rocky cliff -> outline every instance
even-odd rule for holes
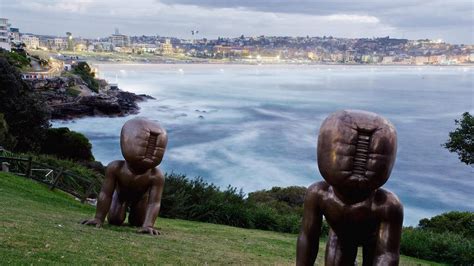
[[[34,89],[43,95],[46,103],[51,109],[52,119],[70,119],[87,116],[121,116],[138,113],[139,109],[138,102],[153,99],[150,95],[139,95],[117,89],[107,89],[107,83],[103,80],[99,80],[101,89],[96,93],[89,89],[83,80],[79,76],[71,75],[66,77],[59,77],[46,80],[36,80],[28,81]]]

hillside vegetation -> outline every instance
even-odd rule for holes
[[[157,227],[161,229],[162,235],[155,237],[136,234],[134,227],[119,227],[106,225],[101,229],[80,225],[78,221],[94,216],[94,207],[81,204],[70,196],[59,191],[49,191],[47,187],[27,179],[0,172],[0,201],[3,205],[0,209],[0,255],[3,263],[26,264],[36,263],[113,264],[119,263],[206,264],[277,264],[290,265],[294,264],[296,235],[257,230],[243,229],[221,225],[161,218],[157,222]],[[401,265],[437,265],[437,264],[402,256]],[[324,243],[321,243],[317,265],[321,265],[324,254]]]

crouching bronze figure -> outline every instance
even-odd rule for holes
[[[137,118],[126,122],[122,128],[120,140],[122,154],[125,159],[111,162],[107,167],[105,179],[98,198],[95,218],[83,221],[83,224],[101,227],[106,217],[109,223],[115,225],[122,225],[126,217],[127,208],[129,210],[128,221],[130,225],[139,227],[138,232],[147,234],[156,235],[160,234],[154,225],[159,213],[164,183],[164,176],[157,167],[162,160],[167,144],[167,135],[165,130],[158,124],[148,120]]]
[[[397,145],[397,140],[395,128],[389,121],[374,113],[352,110],[346,110],[337,112],[329,116],[323,123],[320,129],[318,140],[317,153],[319,170],[325,181],[315,183],[308,188],[304,204],[304,215],[302,227],[297,244],[297,265],[313,265],[317,256],[323,215],[327,221],[330,227],[326,248],[325,265],[354,265],[358,247],[362,245],[363,255],[363,265],[399,265],[399,252],[403,215],[403,207],[396,195],[380,187],[388,180],[395,160]]]

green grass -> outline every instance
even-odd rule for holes
[[[106,225],[101,229],[80,225],[79,221],[94,216],[94,207],[80,203],[68,195],[59,191],[50,192],[47,187],[27,179],[4,173],[0,173],[0,253],[1,263],[28,264],[63,263],[86,264],[123,264],[127,263],[168,264],[281,264],[290,265],[294,264],[296,235],[257,230],[250,230],[205,223],[158,218],[156,226],[161,229],[162,235],[155,237],[137,234],[134,228],[126,226],[119,227]],[[402,256],[401,265],[435,265],[437,264]],[[323,265],[324,243],[321,242],[317,265]]]
[[[66,92],[69,96],[70,95],[74,97],[78,96],[81,92],[80,88],[78,88],[80,87],[76,85],[72,87],[68,87],[66,90]]]

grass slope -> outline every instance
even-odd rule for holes
[[[83,219],[93,217],[94,208],[80,203],[69,196],[59,191],[50,192],[47,187],[27,179],[0,172],[0,253],[1,263],[28,264],[32,263],[117,264],[131,263],[190,264],[229,264],[294,264],[296,235],[254,230],[243,229],[220,225],[159,218],[156,225],[162,230],[162,235],[158,237],[136,234],[135,229],[127,226],[119,227],[106,225],[101,229],[81,225],[77,222]],[[433,265],[435,264],[407,257],[402,257],[401,265]],[[321,242],[317,265],[321,265],[324,254],[324,243]]]

